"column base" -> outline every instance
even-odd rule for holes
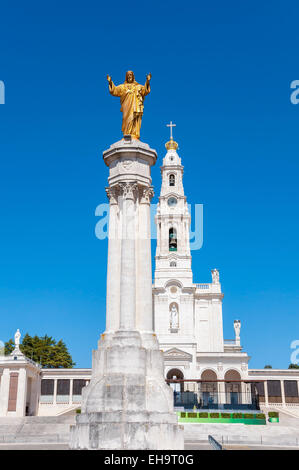
[[[71,426],[70,449],[92,450],[171,450],[180,450],[184,449],[184,444],[183,427],[177,424],[177,417],[175,413],[150,413],[142,411],[133,413],[119,412],[102,412],[85,414],[77,416],[77,421],[76,426]]]
[[[178,418],[173,409],[173,393],[171,389],[165,382],[163,374],[163,355],[159,348],[156,335],[150,332],[145,332],[118,330],[112,336],[104,334],[99,342],[99,349],[93,352],[93,367],[91,383],[82,390],[81,414],[77,416],[76,425],[72,427],[70,445],[71,449],[184,449],[183,428],[178,425]]]

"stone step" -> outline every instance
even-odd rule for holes
[[[34,435],[24,434],[18,435],[12,434],[0,435],[0,444],[7,443],[28,443],[32,444],[41,443],[69,443],[69,433],[64,434],[56,434],[40,435],[32,434]]]
[[[0,436],[6,433],[13,434],[46,434],[65,433],[69,432],[70,424],[62,424],[64,425],[59,424],[53,425],[44,424],[42,425],[31,425],[11,426],[13,425],[1,426],[0,424]]]
[[[18,425],[27,423],[30,424],[36,423],[39,424],[49,424],[62,423],[66,423],[75,424],[75,415],[66,414],[68,415],[50,416],[39,416],[15,417],[0,417],[0,425],[11,424]]]
[[[70,426],[75,423],[75,416],[52,416],[50,417],[26,417],[22,418],[6,417],[0,418],[0,443],[69,443]]]

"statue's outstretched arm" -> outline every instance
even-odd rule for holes
[[[149,73],[146,78],[146,81],[144,87],[145,91],[145,95],[150,93],[150,87],[151,73]]]
[[[114,96],[121,96],[121,85],[117,86],[115,86],[112,80],[111,76],[107,75],[107,78],[109,86],[109,92]]]

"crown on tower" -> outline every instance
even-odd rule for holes
[[[177,150],[178,146],[178,143],[173,140],[173,138],[171,138],[165,145],[165,146],[167,150],[171,150],[172,149]]]

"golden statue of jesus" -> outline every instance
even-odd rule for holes
[[[107,78],[109,85],[109,91],[114,96],[120,97],[121,107],[121,111],[123,114],[122,129],[123,135],[130,135],[136,139],[140,139],[140,131],[144,105],[144,97],[150,93],[150,86],[151,74],[147,75],[145,86],[138,84],[135,80],[134,73],[131,71],[127,71],[125,81],[122,85],[115,86],[110,76],[107,74]]]

